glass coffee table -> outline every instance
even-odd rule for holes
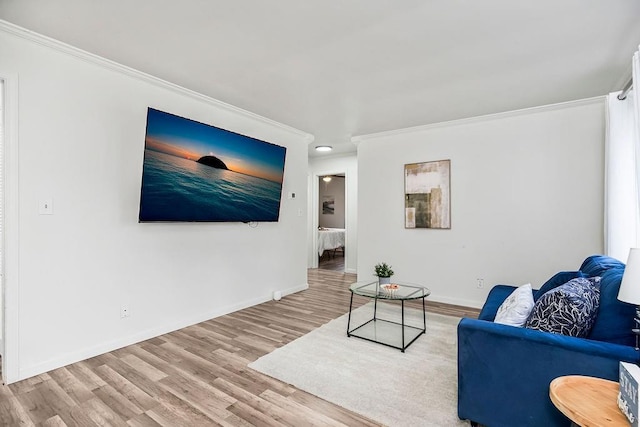
[[[421,335],[426,332],[426,317],[425,298],[430,295],[430,290],[424,286],[399,282],[392,282],[396,286],[387,287],[376,282],[354,282],[350,287],[351,296],[347,328],[347,337],[352,336],[378,343],[404,351]],[[351,320],[354,295],[366,297],[374,300],[373,318],[351,329]],[[405,301],[422,299],[422,327],[407,325],[405,321]],[[400,321],[378,318],[378,300],[401,301]]]

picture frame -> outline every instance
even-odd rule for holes
[[[431,229],[451,229],[451,159],[417,163],[405,164],[404,169],[405,215],[405,228],[410,229],[420,228]]]
[[[335,212],[335,196],[331,195],[327,195],[322,197],[322,214],[325,215],[333,215]]]

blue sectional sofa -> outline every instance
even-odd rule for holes
[[[497,284],[490,292],[478,319],[463,318],[458,326],[458,417],[487,427],[570,426],[570,421],[555,408],[549,397],[549,384],[556,377],[567,375],[584,375],[598,377],[617,381],[619,361],[639,362],[639,353],[635,348],[635,337],[632,332],[635,306],[616,300],[625,265],[610,257],[595,255],[587,258],[578,271],[557,273],[534,294],[535,300],[543,293],[575,277],[600,277],[600,304],[594,326],[586,339],[493,323],[498,308],[515,287]]]

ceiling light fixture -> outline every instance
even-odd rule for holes
[[[329,182],[330,182],[332,178],[330,177],[332,176],[326,176],[322,178],[323,181],[328,183]]]
[[[330,146],[316,146],[315,149],[316,151],[323,152],[327,152],[332,150],[332,147]]]

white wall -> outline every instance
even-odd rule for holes
[[[323,178],[319,178],[319,204],[318,208],[319,222],[319,227],[340,228],[345,228],[345,178],[333,176],[330,182],[323,181]],[[325,197],[327,197],[334,201],[334,209],[333,213],[324,213],[322,204]]]
[[[0,180],[2,183],[0,186],[0,356],[4,352],[4,348],[2,342],[4,334],[4,311],[2,308],[4,304],[4,244],[1,242],[4,242],[4,187],[4,160],[2,156],[4,153],[4,111],[3,107],[4,101],[4,81],[0,78]]]
[[[309,223],[307,238],[309,242],[307,253],[307,261],[310,268],[317,266],[317,234],[318,218],[312,214],[318,211],[318,199],[319,189],[318,176],[339,173],[345,173],[345,227],[346,231],[345,240],[345,272],[356,273],[358,258],[358,224],[357,220],[358,210],[358,169],[356,155],[352,154],[343,156],[315,158],[309,159],[309,168],[308,189],[309,197],[308,201]]]
[[[7,320],[7,327],[16,328],[17,341],[5,343],[13,349],[9,382],[21,379],[150,337],[270,299],[273,290],[281,290],[284,294],[307,287],[305,263],[307,229],[305,183],[307,172],[307,134],[111,64],[6,25],[0,29],[0,75],[13,75],[19,81],[18,104],[6,107],[19,109],[19,137],[10,143],[19,150],[18,172],[8,178],[19,188],[19,218],[8,227],[19,227],[19,243],[8,250],[17,251],[20,260],[7,267],[13,278],[7,285],[18,303]],[[138,224],[137,219],[142,168],[146,112],[149,106],[285,146],[287,153],[283,193],[294,192],[300,195],[292,200],[283,197],[279,223],[261,223],[256,229],[240,223]],[[38,200],[53,198],[54,215],[38,215]],[[130,307],[131,317],[121,320],[119,310],[124,303]]]
[[[397,279],[427,285],[432,291],[432,300],[480,307],[493,283],[521,284],[531,282],[536,288],[558,270],[577,270],[585,256],[603,251],[603,195],[604,105],[602,98],[588,100],[358,138],[358,210],[358,275],[360,280],[370,279],[374,263],[385,261],[393,265]],[[451,158],[452,230],[404,229],[403,164]],[[477,289],[477,278],[484,278],[484,288]]]

